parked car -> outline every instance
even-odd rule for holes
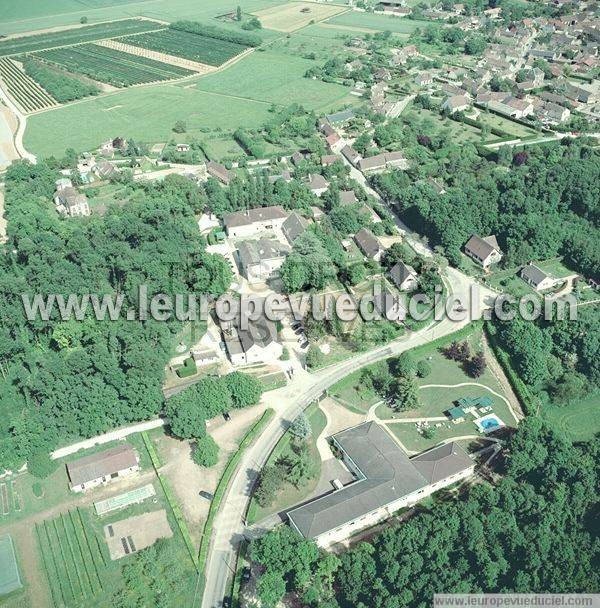
[[[207,491],[202,490],[202,491],[199,492],[199,496],[206,499],[210,501],[212,501],[214,497],[213,494]]]
[[[299,335],[304,333],[304,328],[302,327],[300,327],[296,329],[295,332],[296,335]]]
[[[242,572],[242,580],[243,582],[247,582],[250,580],[251,576],[251,570],[249,567],[245,567]]]
[[[295,322],[290,325],[293,330],[297,330],[298,328],[302,327],[302,323],[298,321]]]
[[[307,348],[309,344],[309,342],[307,341],[303,341],[305,342],[300,343],[300,348],[303,349]]]
[[[227,411],[226,411],[222,413],[223,417],[227,422],[231,420],[231,416],[229,412]]]

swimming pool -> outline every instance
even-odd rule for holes
[[[506,425],[503,422],[497,415],[493,414],[489,414],[474,420],[474,422],[478,429],[479,433],[490,433]]]

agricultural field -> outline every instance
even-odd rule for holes
[[[190,60],[215,66],[219,66],[248,48],[244,45],[233,42],[211,38],[188,32],[166,29],[160,31],[121,38],[120,41],[134,46],[172,55]]]
[[[321,21],[348,9],[341,6],[319,4],[312,2],[292,2],[257,11],[252,13],[261,20],[263,27],[278,31],[287,32],[291,32],[307,25],[313,21]]]
[[[85,524],[80,509],[74,509],[52,520],[45,521],[35,527],[44,570],[46,572],[53,602],[57,606],[77,606],[85,603],[90,604],[93,598],[102,593],[105,585],[106,557],[103,552],[98,538]]]
[[[22,71],[17,66],[10,58],[0,58],[0,78],[5,86],[8,93],[24,113],[28,113],[48,108],[57,105],[56,100],[36,82]]]
[[[408,35],[418,28],[427,27],[431,22],[396,17],[392,16],[353,11],[350,11],[343,14],[335,16],[327,20],[326,23],[341,26],[349,26],[350,28],[365,28],[365,30],[386,31],[391,31],[392,33]]]
[[[542,415],[556,430],[565,434],[573,441],[586,441],[590,440],[598,433],[600,433],[600,417],[597,415],[600,408],[600,394],[593,395],[593,394],[580,401],[562,406],[550,405],[546,405],[540,410]]]
[[[104,23],[27,36],[22,36],[0,40],[0,56],[13,55],[99,40],[153,30],[164,26],[154,21],[137,19],[127,19]]]
[[[118,87],[124,87],[151,82],[162,81],[192,75],[193,71],[177,66],[167,64],[144,57],[133,55],[95,44],[85,44],[66,48],[43,51],[34,55],[45,61],[56,64],[74,73],[79,73],[99,81]]]

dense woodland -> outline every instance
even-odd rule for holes
[[[303,606],[334,608],[423,608],[431,605],[433,593],[498,592],[550,592],[559,593],[600,591],[600,544],[598,540],[598,502],[600,494],[600,439],[576,446],[556,435],[537,418],[528,418],[511,439],[505,475],[496,487],[483,482],[473,486],[463,500],[439,500],[432,509],[415,515],[407,521],[391,526],[368,542],[363,542],[339,555],[320,551],[314,543],[306,541],[287,527],[281,527],[253,543],[250,556],[265,568],[258,585],[263,608],[273,608],[285,593],[294,593]]]
[[[32,164],[25,162],[14,163],[6,173],[6,208],[9,236],[5,254],[0,257],[0,308],[2,320],[0,339],[0,370],[4,379],[0,386],[0,468],[15,468],[28,459],[31,470],[42,468],[49,450],[74,438],[94,435],[123,424],[153,417],[163,409],[162,380],[180,324],[172,322],[97,321],[88,316],[84,321],[26,321],[20,294],[122,293],[127,307],[135,305],[139,285],[148,285],[148,293],[222,293],[231,282],[231,271],[222,257],[207,254],[192,213],[198,202],[198,189],[186,179],[177,177],[151,186],[125,206],[112,206],[104,216],[93,216],[77,222],[59,217],[51,200],[61,160]]]
[[[415,183],[408,174],[399,172],[377,175],[373,181],[388,200],[395,202],[404,219],[420,233],[426,235],[433,245],[441,245],[452,263],[461,265],[460,250],[473,232],[482,235],[496,234],[500,245],[505,254],[503,265],[508,266],[564,255],[568,264],[588,278],[600,279],[600,209],[600,152],[582,142],[565,139],[561,143],[527,148],[527,152],[515,152],[509,147],[503,147],[489,160],[479,155],[475,147],[468,144],[439,146],[438,140],[427,137],[421,140],[422,161],[416,170],[423,178],[430,176],[445,183],[446,193],[439,196],[428,183]]]

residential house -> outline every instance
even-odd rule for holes
[[[223,165],[214,161],[209,161],[206,165],[207,170],[210,175],[215,178],[221,182],[225,185],[229,185],[232,178],[231,172]]]
[[[495,235],[483,237],[473,234],[465,245],[465,253],[484,268],[487,268],[491,265],[499,262],[502,257],[502,253],[500,249]]]
[[[340,205],[342,206],[356,204],[358,201],[356,196],[354,190],[341,190],[339,193],[339,197]]]
[[[366,258],[379,262],[385,250],[379,241],[368,228],[363,228],[355,234],[354,239],[357,245]]]
[[[354,166],[356,166],[361,158],[361,155],[352,147],[346,144],[341,150],[341,154]]]
[[[379,315],[381,319],[400,323],[406,319],[406,309],[403,304],[399,295],[394,295],[386,288],[385,288],[373,296],[374,311]]]
[[[348,121],[355,117],[354,111],[350,110],[345,110],[343,111],[337,112],[326,116],[328,121],[331,125],[338,124],[342,124]]]
[[[419,86],[425,86],[433,84],[434,80],[432,74],[427,72],[423,72],[416,75],[414,79],[415,84]]]
[[[287,240],[290,245],[303,233],[304,233],[309,224],[309,221],[297,213],[292,211],[287,219],[283,222],[282,231]]]
[[[127,443],[66,463],[66,467],[70,483],[71,490],[75,492],[84,492],[89,489],[106,484],[116,479],[128,476],[140,470],[138,453]]]
[[[248,319],[243,324],[238,316],[232,321],[220,321],[220,325],[226,350],[233,366],[242,366],[277,361],[284,350],[279,339],[276,324],[263,315],[256,321]]]
[[[278,276],[278,271],[290,251],[290,247],[272,239],[260,239],[256,241],[245,241],[240,244],[238,250],[238,257],[242,273],[251,284],[265,282]]]
[[[377,69],[374,73],[373,76],[376,81],[390,81],[392,78],[391,71],[386,68],[381,68]]]
[[[322,175],[318,174],[309,175],[307,185],[313,194],[320,197],[329,187],[329,183]]]
[[[383,153],[371,157],[363,158],[358,161],[358,168],[364,173],[377,173],[389,168],[395,167],[404,170],[409,169],[409,162],[404,156],[402,152],[396,151],[394,152]]]
[[[446,110],[453,114],[454,113],[463,111],[467,110],[470,106],[470,101],[468,97],[464,95],[453,95],[455,96],[448,97],[443,103],[441,107]]]
[[[291,155],[290,159],[292,163],[296,166],[297,166],[304,160],[305,160],[306,156],[303,152],[299,151],[296,151]]]
[[[343,139],[341,139],[339,135],[335,132],[325,137],[326,141],[329,150],[333,153],[339,153],[344,146],[346,145]]]
[[[92,171],[101,179],[109,179],[117,173],[117,168],[111,163],[107,161],[101,161],[93,166]]]
[[[176,151],[179,152],[185,153],[190,151],[190,145],[186,143],[180,143],[176,144]]]
[[[522,279],[534,289],[537,291],[543,291],[552,288],[557,282],[557,280],[549,275],[533,264],[530,263],[522,269],[520,275]]]
[[[228,236],[233,237],[248,237],[264,231],[280,229],[288,215],[281,206],[264,207],[257,208],[225,214],[223,220]]]
[[[331,165],[340,160],[341,160],[339,156],[335,154],[330,154],[332,155],[327,155],[321,156],[320,163],[322,167],[330,166]]]
[[[79,216],[90,216],[90,210],[87,197],[85,194],[81,193],[73,186],[66,186],[56,190],[53,198],[59,212],[64,213],[72,217]]]
[[[440,489],[473,475],[475,463],[458,443],[450,442],[409,458],[407,454],[381,425],[371,421],[362,423],[333,435],[331,442],[347,468],[353,473],[355,480],[342,487],[308,502],[287,512],[289,525],[304,538],[314,540],[322,548],[343,541],[359,531],[372,526],[389,518],[400,509],[411,506]]]
[[[401,261],[399,261],[390,269],[389,274],[391,280],[398,289],[402,291],[414,291],[418,285],[418,276],[415,270],[412,266],[408,265]]]

